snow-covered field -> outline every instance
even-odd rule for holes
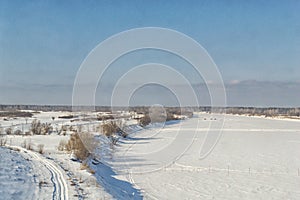
[[[145,198],[154,199],[300,199],[300,176],[299,172],[300,164],[300,121],[269,119],[227,115],[224,126],[222,137],[210,155],[204,159],[199,159],[199,153],[201,145],[205,137],[206,129],[211,121],[203,118],[211,119],[208,115],[203,114],[198,117],[180,123],[168,126],[158,132],[154,129],[139,132],[132,139],[126,140],[118,149],[115,161],[111,163],[121,176],[142,190]],[[185,133],[186,137],[180,138],[183,144],[189,144],[185,141],[193,138],[195,124],[200,120],[199,128],[191,146],[183,155],[179,154],[185,149],[179,144],[172,144],[176,136],[175,132],[179,129]],[[178,160],[172,159],[176,154],[181,155]],[[217,116],[217,121],[221,118]]]
[[[200,150],[208,129],[214,132],[219,131],[218,126],[209,127],[211,123],[221,124],[222,117],[218,115],[211,116],[204,113],[198,113],[194,118],[181,121],[173,121],[162,128],[158,125],[152,125],[145,129],[135,126],[131,126],[131,135],[127,138],[121,139],[116,146],[102,145],[101,162],[96,164],[91,161],[89,163],[93,173],[81,168],[81,163],[70,160],[71,155],[57,150],[58,145],[60,140],[67,140],[69,136],[53,134],[49,135],[21,136],[8,136],[7,144],[11,146],[21,146],[24,140],[30,141],[36,151],[37,144],[45,144],[45,151],[43,155],[20,148],[21,152],[1,149],[0,179],[1,183],[0,192],[9,196],[1,195],[0,199],[12,199],[19,194],[30,199],[56,199],[60,196],[66,199],[210,199],[300,199],[300,120],[269,119],[257,117],[226,115],[222,136],[212,152],[205,159],[200,159]],[[70,114],[61,112],[43,112],[34,116],[44,122],[52,123],[56,127],[63,125],[77,125],[84,122],[76,121],[72,122],[68,119],[58,119],[58,116]],[[17,119],[1,122],[2,127],[18,124],[20,130],[26,119]],[[91,122],[89,130],[94,132],[96,122]]]

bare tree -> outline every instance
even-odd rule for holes
[[[31,124],[31,131],[33,134],[40,135],[42,132],[42,125],[40,121],[36,119],[34,119]]]

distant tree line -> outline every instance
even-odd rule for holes
[[[282,108],[272,107],[219,107],[201,106],[199,107],[191,106],[189,107],[165,107],[167,113],[170,113],[178,115],[186,115],[191,116],[193,112],[207,112],[218,113],[239,114],[256,115],[277,116],[281,115],[284,116],[295,116],[300,117],[300,107],[296,108],[286,108],[280,107]],[[13,115],[31,115],[28,113],[22,113],[15,112],[21,110],[48,111],[72,111],[72,106],[66,105],[0,105],[0,111],[10,111],[8,112],[16,111],[10,114]],[[150,106],[137,106],[125,107],[119,106],[121,107],[114,107],[113,111],[114,110],[123,111],[133,111],[137,113],[144,114],[149,114],[149,110]],[[112,113],[112,110],[110,106],[95,106],[95,111],[100,112],[108,112]],[[10,113],[4,113],[1,115],[6,115]],[[86,109],[82,105],[82,110]]]
[[[256,115],[262,116],[263,115],[267,117],[284,116],[291,116],[300,117],[300,108],[274,108],[276,107],[270,108],[260,108],[248,107],[250,108],[244,107],[238,107],[234,108],[228,108],[226,109],[226,113],[231,114],[244,114],[253,116]]]
[[[185,115],[189,117],[192,117],[193,115],[193,111],[197,109],[196,108],[190,107],[164,107],[165,110],[167,114],[172,115]],[[130,106],[129,111],[138,113],[139,114],[149,114],[150,107],[148,106],[137,106],[135,107],[131,107]]]
[[[259,116],[273,117],[278,116],[283,116],[300,117],[300,108],[287,108],[279,107],[281,108],[273,107],[225,107],[227,108],[219,107],[213,107],[215,108],[209,107],[198,107],[200,108],[195,108],[192,110],[200,112],[217,113],[237,114],[239,115],[244,114],[242,115]]]
[[[68,105],[0,105],[0,111],[8,111],[25,110],[44,111],[72,111],[72,106]],[[96,111],[103,112],[110,112],[111,110],[110,106],[96,106],[95,109]],[[85,109],[88,107],[82,106],[77,109],[87,110]]]

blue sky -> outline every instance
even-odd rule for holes
[[[300,82],[300,1],[171,1],[16,1],[9,1],[1,0],[0,8],[0,103],[39,104],[71,104],[72,86],[77,70],[84,59],[93,48],[102,41],[114,34],[133,28],[153,26],[173,29],[188,35],[200,43],[208,52],[216,63],[228,88],[228,100],[230,105],[279,106],[300,106],[299,96]],[[259,96],[261,102],[245,99],[245,87],[253,95]],[[142,62],[148,59],[145,55],[136,58]],[[273,91],[271,95],[266,93],[267,89]],[[192,70],[187,70],[187,74],[193,75]],[[99,100],[99,104],[106,104],[106,101]],[[254,89],[258,84],[259,90]],[[281,93],[285,93],[283,99]]]

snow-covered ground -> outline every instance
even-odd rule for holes
[[[87,169],[83,169],[81,163],[76,161],[71,160],[72,156],[68,153],[56,150],[60,140],[68,140],[69,136],[55,135],[35,135],[33,136],[9,136],[8,138],[7,147],[15,149],[14,151],[3,152],[6,157],[11,153],[16,154],[23,158],[27,163],[31,170],[31,176],[35,177],[35,184],[34,182],[35,190],[35,196],[31,198],[24,198],[27,199],[100,199],[110,199],[113,197],[108,193],[97,183],[97,179]],[[42,155],[36,152],[39,144],[45,145],[44,154]],[[28,150],[21,147],[25,141],[32,144],[32,150]],[[13,163],[9,163],[7,167],[14,167],[18,166]],[[10,181],[6,179],[3,179],[3,183]],[[10,199],[9,197],[4,199]],[[1,187],[0,191],[2,191]],[[1,162],[2,164],[2,157]]]
[[[199,159],[199,152],[207,130],[211,121],[209,115],[202,114],[197,118],[190,119],[177,124],[167,126],[158,132],[154,129],[139,132],[130,139],[124,140],[118,149],[114,161],[110,163],[122,178],[130,182],[137,188],[142,189],[145,199],[300,199],[300,176],[299,172],[300,164],[300,121],[269,119],[227,115],[225,121],[222,137],[210,155],[204,159]],[[192,140],[192,146],[184,153],[185,147],[180,144],[189,144],[186,140]],[[179,138],[179,143],[176,133],[180,129],[186,136]],[[196,136],[193,140],[194,126],[200,122]],[[217,122],[221,116],[216,116]],[[176,160],[176,156],[181,157]]]
[[[10,127],[14,130],[20,129],[23,132],[29,131],[32,122],[35,118],[43,123],[50,123],[54,128],[53,132],[49,135],[31,135],[27,136],[21,135],[11,135],[3,137],[7,140],[7,147],[13,147],[16,151],[5,151],[5,157],[10,157],[11,152],[18,155],[27,161],[26,166],[31,166],[32,176],[35,177],[35,185],[34,194],[25,199],[107,199],[128,197],[127,193],[120,190],[114,191],[110,189],[112,185],[122,183],[122,181],[113,178],[114,172],[107,166],[103,165],[94,171],[101,174],[94,174],[87,168],[83,166],[80,162],[72,160],[73,156],[66,152],[58,150],[60,141],[68,141],[69,135],[73,132],[68,129],[65,134],[60,134],[55,130],[60,130],[63,125],[74,126],[77,130],[79,126],[83,130],[96,133],[101,122],[94,120],[77,120],[86,117],[95,117],[95,113],[84,113],[88,116],[81,117],[81,113],[76,113],[77,118],[71,119],[62,119],[57,117],[61,116],[74,115],[74,113],[64,112],[41,112],[30,118],[4,118],[1,119],[2,133],[5,133],[5,129]],[[37,153],[39,145],[44,145],[44,154]],[[32,150],[23,149],[24,143],[31,144]],[[108,143],[106,147],[107,150],[103,149],[104,154],[111,153],[110,146]],[[124,190],[131,189],[131,184],[123,181],[125,188]],[[5,176],[2,182],[6,184],[10,180],[4,179],[13,177]],[[13,167],[14,163],[8,163],[7,167]],[[3,199],[11,199],[9,195]],[[1,193],[7,191],[0,189]],[[19,189],[24,193],[24,189]],[[1,163],[4,161],[1,157]],[[106,143],[110,141],[107,139]],[[100,185],[104,183],[106,185]]]
[[[226,115],[222,136],[212,152],[205,159],[200,159],[200,152],[201,146],[206,137],[207,131],[218,132],[222,124],[222,116],[216,115],[212,116],[204,113],[198,113],[196,117],[186,120],[169,122],[166,126],[162,127],[157,124],[149,126],[145,129],[135,125],[133,121],[129,121],[131,133],[128,138],[119,140],[116,146],[111,146],[102,136],[101,157],[100,162],[94,162],[90,160],[89,164],[94,173],[90,173],[88,169],[82,169],[81,163],[70,160],[71,155],[57,150],[60,140],[69,140],[69,131],[65,136],[54,133],[50,135],[18,136],[8,136],[7,145],[20,147],[25,140],[31,143],[35,152],[39,144],[43,144],[46,152],[42,155],[34,152],[23,150],[19,151],[1,150],[1,182],[0,193],[8,192],[4,199],[12,199],[17,194],[21,194],[29,199],[56,199],[62,192],[65,199],[205,199],[300,199],[300,121],[257,117]],[[58,128],[64,125],[72,125],[89,124],[83,129],[95,132],[100,121],[72,121],[68,119],[61,119],[57,117],[72,114],[67,112],[42,112],[33,116],[43,122],[47,122]],[[0,120],[3,128],[11,126],[28,129],[33,118],[27,119],[27,126],[24,118],[18,118],[7,121]],[[25,183],[19,188],[18,176]],[[23,189],[29,186],[30,190]],[[5,172],[14,169],[9,171],[13,174]]]
[[[34,199],[36,196],[35,190],[36,192],[38,185],[34,182],[36,182],[33,169],[31,163],[28,161],[18,153],[9,149],[0,147],[0,161],[1,159],[0,166],[0,199]]]

